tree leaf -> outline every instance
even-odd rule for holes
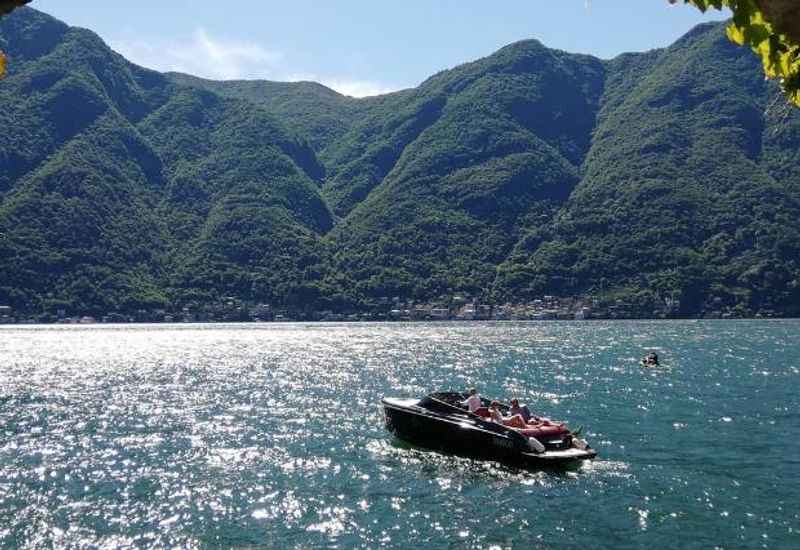
[[[778,80],[788,100],[800,107],[800,45],[788,36],[777,31],[773,21],[768,20],[756,0],[684,0],[685,3],[693,5],[704,12],[711,7],[718,9],[728,7],[733,13],[733,19],[726,29],[728,39],[740,45],[747,45],[761,58],[766,77]],[[668,0],[673,4],[678,0]]]

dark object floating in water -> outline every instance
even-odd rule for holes
[[[597,453],[587,442],[562,425],[552,425],[526,429],[518,429],[502,425],[469,411],[460,403],[468,395],[455,392],[437,392],[429,395],[420,400],[385,397],[382,401],[387,429],[397,437],[415,445],[458,455],[491,460],[527,467],[545,467],[551,465],[560,465],[596,457]],[[501,411],[508,411],[507,405],[500,405]],[[490,402],[482,398],[483,405],[488,406]]]
[[[641,359],[641,365],[644,367],[655,367],[659,366],[659,360],[658,355],[654,352],[652,352],[647,355]]]

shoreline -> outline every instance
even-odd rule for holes
[[[785,321],[798,321],[800,317],[744,317],[730,318],[674,317],[672,318],[611,318],[575,319],[556,319],[548,320],[526,319],[422,320],[359,320],[355,321],[341,320],[334,321],[324,320],[245,321],[201,321],[183,322],[179,321],[109,322],[54,322],[50,323],[32,322],[0,323],[0,329],[9,328],[42,328],[63,327],[67,328],[126,327],[199,327],[222,326],[265,326],[304,325],[412,325],[428,324],[435,325],[503,324],[549,324],[554,323],[587,324],[609,322],[683,322],[687,321],[700,322]]]

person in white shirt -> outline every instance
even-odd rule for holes
[[[469,397],[465,400],[460,403],[467,406],[470,412],[475,413],[478,409],[482,407],[482,403],[480,397],[477,392],[476,388],[472,388],[468,390]]]

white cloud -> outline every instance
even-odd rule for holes
[[[212,37],[204,28],[197,28],[189,40],[159,44],[135,40],[129,41],[123,40],[111,42],[112,48],[131,61],[142,66],[162,71],[176,71],[207,78],[224,80],[248,78],[274,78],[276,69],[283,56],[280,52],[270,51],[257,44],[225,40]]]
[[[290,82],[309,81],[319,83],[344,95],[360,98],[390,93],[404,88],[375,81],[340,78],[328,78],[310,73],[293,73],[286,76],[283,80]]]
[[[401,89],[401,87],[393,86],[378,82],[372,81],[348,80],[323,80],[320,83],[344,95],[355,97],[365,97],[386,94]]]
[[[213,37],[203,28],[197,28],[190,38],[182,41],[156,43],[137,40],[117,40],[111,42],[112,48],[134,63],[163,72],[174,71],[216,80],[247,79],[262,79],[294,82],[303,80],[318,82],[344,95],[355,97],[365,97],[388,93],[402,88],[375,81],[321,76],[311,73],[300,73],[283,70],[285,57],[281,52],[269,50],[256,43],[233,41]]]

